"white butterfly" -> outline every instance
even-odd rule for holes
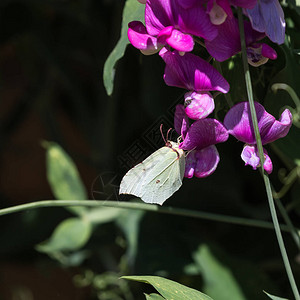
[[[185,169],[185,154],[183,150],[178,148],[178,143],[168,141],[165,146],[156,151],[148,157],[142,162],[131,169],[126,173],[121,182],[119,194],[130,194],[141,198],[145,203],[158,204],[162,205],[167,199],[181,187]]]

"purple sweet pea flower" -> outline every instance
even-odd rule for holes
[[[285,35],[285,27],[286,25],[284,17],[284,13],[280,4],[278,0],[261,0],[257,2],[254,8],[250,9],[249,8],[245,10],[246,15],[248,16],[253,27],[256,31],[265,33],[269,38],[272,41],[278,44],[284,43]]]
[[[152,54],[160,49],[164,45],[168,45],[181,52],[189,52],[193,50],[194,44],[193,35],[204,38],[208,40],[214,39],[217,35],[217,27],[211,23],[204,6],[204,1],[196,0],[198,1],[191,0],[187,1],[179,0],[147,0],[145,10],[145,26],[140,22],[136,21],[129,23],[128,37],[133,46],[139,49],[145,54]]]
[[[224,122],[225,127],[227,128],[229,133],[242,142],[246,143],[241,156],[245,163],[245,165],[251,165],[255,170],[259,165],[260,161],[258,153],[254,131],[251,118],[250,110],[248,102],[242,102],[237,104],[229,110],[225,117]],[[267,113],[263,106],[257,102],[255,102],[255,108],[257,116],[259,129],[261,137],[262,143],[264,145],[272,142],[287,135],[292,124],[292,113],[287,109],[282,113],[278,122],[271,114]],[[265,160],[264,167],[267,173],[272,173],[272,162],[266,150],[264,149]]]
[[[207,117],[214,109],[214,101],[212,95],[208,92],[216,90],[226,94],[229,90],[229,83],[222,77],[220,73],[207,62],[199,57],[190,53],[186,53],[183,57],[176,51],[173,52],[169,51],[165,48],[160,51],[160,55],[166,63],[164,78],[166,85],[180,87],[189,90],[189,92],[185,94],[185,99],[186,111],[185,111],[189,118],[196,120]]]
[[[177,105],[176,108],[174,124],[175,130],[180,134],[183,141],[179,146],[180,149],[188,150],[188,154],[186,158],[185,177],[190,178],[194,176],[201,178],[209,176],[215,171],[220,160],[219,154],[214,144],[225,142],[228,138],[228,132],[224,126],[218,121],[214,119],[202,119],[195,122],[190,126],[188,119],[185,113],[185,109],[183,105]]]
[[[239,29],[237,18],[227,18],[223,24],[219,26],[218,31],[218,36],[214,40],[205,42],[206,48],[209,53],[218,61],[223,61],[240,52],[241,50],[241,45]],[[258,66],[264,63],[269,59],[273,60],[277,58],[277,55],[275,50],[266,44],[262,43],[256,43],[260,40],[266,35],[252,29],[250,22],[244,22],[246,43],[247,49],[248,62],[254,66]]]
[[[211,23],[209,18],[206,13],[204,5],[204,1],[199,0],[195,1],[169,0],[147,0],[145,12],[145,22],[148,33],[154,36],[158,36],[162,30],[170,26],[179,30],[180,32],[190,34],[210,40],[214,38],[217,34],[217,28]]]
[[[165,83],[170,86],[174,86],[184,88],[191,91],[203,92],[204,91],[211,91],[216,90],[226,94],[229,90],[229,86],[228,82],[224,79],[220,73],[207,62],[194,54],[188,53],[182,56],[176,51],[171,52],[164,48],[160,51],[160,55],[166,64],[164,76]]]
[[[138,21],[133,21],[128,24],[128,30],[127,35],[130,42],[134,47],[138,49],[145,55],[151,55],[159,51],[164,45],[159,43],[158,44],[157,38],[152,36],[148,34],[146,28],[142,22]]]

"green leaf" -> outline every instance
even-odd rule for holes
[[[165,299],[170,300],[189,300],[193,299],[202,300],[213,300],[210,297],[198,291],[162,277],[154,276],[123,276],[120,278],[131,280],[147,283],[152,285]]]
[[[85,245],[90,237],[92,231],[92,227],[90,223],[85,220],[78,218],[70,218],[63,221],[57,226],[52,235],[48,240],[36,246],[37,250],[39,251],[48,253],[60,251],[73,251],[78,249]]]
[[[265,291],[264,292],[267,296],[273,300],[289,300],[287,298],[283,298],[276,296],[270,294]]]
[[[53,142],[44,142],[43,144],[47,150],[46,153],[47,177],[53,193],[56,199],[61,200],[82,200],[87,199],[87,193],[76,166],[68,154],[57,144]],[[87,209],[83,207],[70,207],[69,210],[78,214],[82,214]]]
[[[138,243],[139,225],[140,221],[143,216],[145,212],[140,210],[123,210],[122,215],[121,213],[119,217],[117,220],[117,224],[124,233],[125,234],[128,245],[126,255],[128,259],[129,265],[133,265],[136,256]]]
[[[230,270],[215,258],[207,245],[201,245],[198,249],[193,255],[193,257],[197,265],[200,267],[204,282],[204,291],[215,299],[226,300],[233,300],[231,299],[240,300],[246,300],[244,295],[236,280]]]
[[[155,293],[151,293],[150,295],[144,293],[145,296],[147,300],[162,300],[166,299],[164,298],[160,295]]]
[[[121,36],[117,44],[110,54],[106,61],[104,66],[103,77],[104,85],[106,89],[108,95],[111,95],[113,91],[114,80],[115,74],[115,67],[116,63],[119,59],[123,57],[126,47],[129,42],[127,36],[128,23],[134,20],[143,21],[144,15],[145,6],[141,4],[136,0],[127,0],[124,7],[122,20],[121,31]]]

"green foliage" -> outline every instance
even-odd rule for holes
[[[87,241],[90,237],[92,228],[90,223],[88,221],[78,218],[70,218],[63,221],[57,226],[49,240],[41,244],[37,245],[37,250],[43,252],[50,253],[60,251],[74,251],[82,247]]]
[[[56,199],[61,200],[82,200],[87,199],[87,193],[76,166],[68,154],[57,144],[53,142],[42,142],[46,149],[46,155],[47,177],[53,193]],[[87,210],[83,207],[73,207],[68,209],[77,214],[81,214]]]
[[[116,219],[116,222],[125,235],[128,244],[127,246],[127,250],[126,254],[128,261],[129,265],[133,265],[135,258],[137,254],[138,240],[139,228],[140,228],[139,224],[145,212],[141,211],[127,210],[123,210],[122,214],[120,214],[118,219]]]
[[[154,276],[123,276],[120,278],[127,279],[147,283],[153,286],[165,299],[170,300],[188,300],[192,299],[205,300],[212,300],[210,297],[198,291],[175,282],[162,277]]]
[[[117,1],[35,1],[4,0],[0,6],[3,28],[1,54],[3,58],[1,66],[3,95],[8,94],[5,87],[18,91],[18,77],[22,79],[20,106],[12,107],[9,119],[3,115],[1,137],[4,151],[10,140],[14,140],[15,129],[22,128],[26,115],[37,114],[44,122],[48,139],[60,141],[75,153],[81,152],[68,144],[70,138],[65,117],[82,135],[91,155],[82,155],[84,163],[94,167],[93,172],[100,172],[109,168],[119,176],[124,170],[117,162],[116,155],[124,157],[122,147],[127,148],[136,138],[139,143],[141,132],[157,119],[172,123],[174,104],[183,102],[183,90],[164,86],[162,75],[164,65],[158,55],[150,57],[140,55],[141,67],[127,63],[140,52],[129,51],[122,61],[127,68],[120,69],[119,84],[114,82],[117,63],[124,55],[127,44],[127,23],[133,20],[142,20],[144,7],[137,0]],[[105,207],[93,208],[73,207],[68,209],[77,216],[70,219],[69,213],[62,209],[44,208],[1,218],[2,260],[25,257],[32,245],[56,260],[63,266],[80,266],[81,276],[87,270],[92,272],[91,278],[80,278],[81,285],[89,288],[98,299],[155,299],[171,299],[157,293],[141,294],[145,285],[134,285],[118,278],[124,274],[138,273],[165,276],[204,292],[217,300],[260,299],[287,300],[262,292],[263,288],[291,299],[279,255],[275,248],[273,231],[263,230],[184,217],[149,213],[144,215],[139,211]],[[219,147],[221,158],[216,174],[208,178],[186,180],[183,187],[168,205],[224,215],[231,215],[270,220],[260,177],[238,159],[242,145],[231,138]],[[290,84],[300,96],[299,65],[299,26],[300,0],[287,0],[284,5],[288,26],[286,44],[282,46],[274,45],[279,57],[258,68],[250,68],[256,100],[265,105],[266,109],[277,117],[285,107],[296,107],[286,91],[271,92],[271,84],[281,82]],[[74,199],[85,200],[88,195],[75,165],[70,156],[58,145],[52,142],[44,144],[47,150],[47,177],[56,200]],[[287,137],[274,143],[275,152],[270,152],[275,167],[273,174],[275,190],[287,186],[286,181],[276,182],[278,170],[300,162],[299,129],[293,126]],[[233,103],[247,99],[240,54],[222,63],[223,75],[231,85],[230,93]],[[297,177],[283,199],[288,211],[297,222],[299,214],[299,183]],[[99,81],[99,67],[118,31],[116,23],[125,2],[120,40],[106,61],[103,76],[105,89]],[[216,97],[216,115],[221,122],[229,107],[222,94]],[[115,84],[122,88],[121,97],[115,97],[114,102],[108,101],[106,94],[112,95]],[[138,78],[138,83],[132,88],[132,78]],[[11,16],[23,16],[17,23]],[[47,241],[39,243],[48,237],[52,229],[53,233]],[[16,103],[3,98],[3,103]],[[286,235],[287,245],[291,245],[290,238]],[[6,191],[2,190],[5,205]],[[297,267],[292,266],[298,278]],[[277,160],[277,154],[285,159]],[[175,283],[178,290],[183,286]],[[2,68],[7,63],[9,70]],[[22,148],[15,151],[23,154]],[[39,195],[30,199],[41,199]],[[160,284],[165,287],[166,279]],[[18,76],[12,76],[16,69]]]
[[[198,250],[192,255],[197,265],[200,267],[204,282],[204,286],[203,288],[204,292],[208,294],[216,300],[229,300],[233,299],[238,300],[247,300],[241,289],[237,281],[229,268],[223,265],[211,252],[207,245],[203,245],[198,248]]]
[[[124,234],[128,243],[126,255],[128,264],[132,265],[135,259],[137,252],[137,245],[139,229],[139,223],[145,212],[139,211],[134,211],[122,209],[106,207],[91,208],[81,207],[69,207],[68,210],[78,215],[78,218],[70,218],[63,221],[57,226],[52,235],[48,240],[36,246],[37,250],[48,254],[62,263],[68,265],[78,265],[85,257],[85,253],[76,251],[85,246],[85,245],[90,238],[96,225],[112,222],[116,222],[116,225],[120,227]],[[47,177],[53,193],[58,200],[82,200],[87,199],[87,193],[76,166],[70,156],[57,144],[53,142],[42,142],[46,149],[47,173]]]
[[[144,11],[145,7],[136,0],[127,0],[124,7],[122,21],[121,36],[118,42],[115,47],[110,54],[106,61],[104,66],[103,77],[104,85],[106,89],[108,95],[111,95],[113,91],[114,80],[115,74],[115,66],[118,60],[123,57],[126,47],[129,43],[127,36],[128,23],[134,20],[138,20],[142,21],[144,16]]]

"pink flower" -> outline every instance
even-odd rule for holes
[[[229,19],[227,18],[223,24],[219,26],[218,32],[218,36],[214,40],[205,42],[207,50],[213,57],[219,61],[223,61],[240,52],[241,50],[241,45],[239,29],[237,18],[233,18]],[[268,61],[269,58],[273,60],[277,58],[277,55],[275,50],[266,44],[262,43],[257,43],[266,35],[252,29],[250,22],[244,22],[246,43],[247,49],[248,62],[254,66],[258,66]]]
[[[279,44],[283,44],[285,37],[285,27],[286,25],[284,17],[284,13],[280,4],[277,0],[259,0],[253,9],[248,9],[244,10],[249,18],[251,23],[254,30],[265,33],[269,38],[273,42]]]
[[[176,108],[174,123],[175,130],[180,134],[183,141],[179,146],[182,149],[189,150],[186,158],[185,177],[190,178],[194,176],[201,178],[209,176],[215,171],[220,160],[219,154],[214,144],[225,142],[228,138],[228,133],[226,128],[217,120],[208,118],[195,121],[190,127],[188,118],[185,113],[184,105],[177,105]]]
[[[136,21],[129,23],[128,37],[130,42],[137,48],[143,51],[144,54],[152,54],[154,49],[158,51],[163,45],[168,45],[181,52],[189,52],[193,50],[194,44],[193,35],[210,40],[215,38],[217,34],[217,27],[212,24],[204,6],[204,1],[199,0],[195,1],[169,0],[147,0],[145,10],[145,26],[140,22]]]
[[[249,102],[242,102],[237,104],[229,110],[225,117],[224,122],[225,127],[227,128],[229,133],[242,142],[246,143],[242,153],[242,158],[246,165],[251,165],[255,170],[259,165],[259,159],[255,136],[250,113]],[[259,129],[261,137],[262,143],[264,145],[272,142],[287,135],[292,124],[292,113],[287,109],[282,113],[278,122],[271,114],[267,113],[263,106],[257,102],[255,102],[255,108],[257,116]],[[264,168],[268,173],[272,173],[272,162],[266,150],[264,148],[265,159]]]
[[[164,48],[161,50],[160,55],[162,57],[166,64],[164,76],[165,83],[170,86],[174,86],[184,88],[191,91],[201,92],[206,91],[211,91],[215,90],[226,94],[229,90],[229,84],[215,68],[207,62],[194,54],[188,53],[182,56],[176,51],[171,52]]]

